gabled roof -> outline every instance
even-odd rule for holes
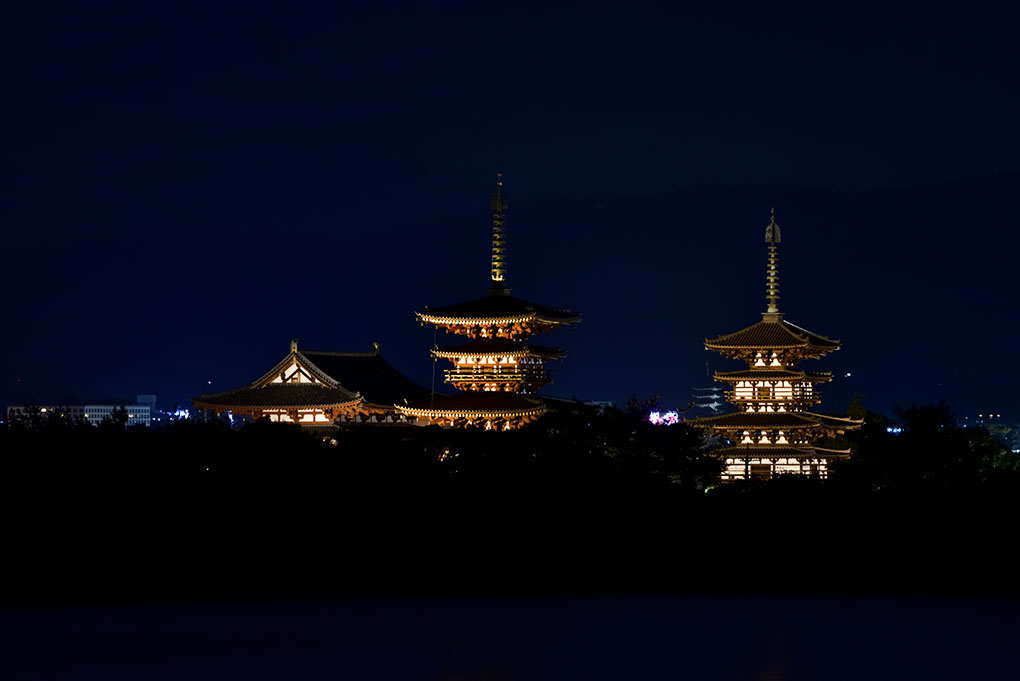
[[[284,372],[296,363],[317,381],[334,387],[338,385],[336,381],[316,367],[310,362],[300,358],[295,346],[291,351],[272,368],[247,386],[252,388],[262,387],[270,384]]]
[[[550,359],[564,357],[566,352],[559,348],[543,346],[506,339],[480,339],[475,341],[436,349],[432,354],[437,357],[468,356],[536,356]]]
[[[708,349],[721,350],[743,349],[748,350],[802,348],[808,348],[821,353],[838,350],[841,342],[813,333],[786,321],[780,313],[764,313],[761,321],[731,334],[725,334],[713,339],[706,339],[705,344]]]
[[[270,370],[246,386],[220,393],[200,395],[194,400],[196,404],[223,407],[305,407],[347,405],[362,402],[389,407],[406,400],[421,399],[430,394],[429,390],[416,384],[398,371],[375,351],[359,353],[308,351],[297,350],[295,343],[288,354]],[[315,382],[281,383],[274,381],[295,364],[312,378]]]
[[[300,355],[295,344],[287,355],[262,376],[246,386],[218,393],[200,395],[193,400],[197,407],[215,407],[225,409],[242,409],[252,407],[304,408],[354,405],[363,401],[361,395],[347,388]],[[272,382],[296,364],[316,382],[290,383]]]
[[[402,404],[406,400],[419,399],[429,395],[430,391],[405,376],[390,364],[377,352],[354,353],[313,351],[299,351],[300,355],[322,373],[339,383],[360,393],[367,403],[390,406],[396,404]]]
[[[463,303],[438,307],[426,307],[426,311],[416,314],[422,321],[435,324],[464,324],[479,325],[520,321],[538,320],[550,324],[572,324],[580,321],[580,316],[570,310],[532,303],[509,295],[492,294],[484,297]]]

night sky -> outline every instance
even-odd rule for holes
[[[554,367],[553,395],[617,401],[661,393],[664,407],[682,407],[710,369],[738,368],[703,350],[702,339],[748,326],[764,309],[764,230],[772,204],[783,231],[781,308],[794,323],[845,342],[843,351],[803,368],[834,371],[821,409],[843,410],[855,390],[873,410],[945,397],[961,416],[992,411],[1019,418],[1016,284],[1020,174],[1020,51],[1009,11],[898,4],[712,4],[682,9],[638,3],[490,4],[315,5],[250,3],[21,4],[2,21],[4,138],[0,206],[5,304],[0,403],[156,392],[164,409],[202,392],[229,389],[255,379],[286,354],[291,337],[310,350],[366,350],[376,340],[391,363],[426,386],[431,379],[433,331],[414,322],[414,311],[482,296],[489,283],[489,193],[500,170],[508,193],[509,285],[519,297],[580,311],[583,324],[537,342],[563,344],[570,356]]]

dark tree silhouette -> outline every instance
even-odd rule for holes
[[[108,428],[115,430],[122,430],[125,428],[129,418],[128,412],[125,406],[113,407],[110,415],[104,416],[100,424],[101,427]]]

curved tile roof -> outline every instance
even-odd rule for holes
[[[792,380],[826,381],[831,380],[831,372],[806,372],[802,370],[766,368],[768,369],[749,369],[726,372],[715,372],[715,378],[722,381],[747,379],[771,381],[780,380]]]
[[[823,351],[831,351],[840,348],[840,342],[811,332],[784,320],[780,314],[765,313],[762,320],[750,326],[733,333],[719,336],[713,339],[705,339],[705,346],[710,349],[742,349],[755,350],[769,348],[813,348]]]
[[[356,353],[292,350],[270,370],[247,386],[219,393],[201,395],[194,399],[195,405],[221,408],[268,407],[294,407],[298,408],[345,405],[362,402],[389,407],[406,400],[421,399],[429,395],[430,391],[407,378],[381,357],[377,351]],[[272,382],[296,362],[317,382],[289,383]]]
[[[749,457],[778,458],[845,458],[850,456],[851,450],[835,450],[809,446],[800,447],[766,446],[760,446],[740,447],[735,446],[709,451],[712,456],[742,458]]]
[[[853,428],[862,424],[863,420],[827,416],[808,412],[732,412],[720,415],[700,417],[689,421],[692,425],[725,428],[763,429],[778,428],[794,429],[818,427],[833,428]]]
[[[524,343],[507,339],[480,339],[473,342],[438,348],[433,354],[437,356],[456,355],[462,356],[477,355],[481,356],[490,355],[538,356],[549,358],[557,358],[565,356],[565,352],[559,348]]]
[[[692,420],[693,425],[703,425],[717,427],[745,428],[750,429],[773,428],[811,428],[819,425],[819,416],[808,412],[732,412],[725,414],[702,417]]]
[[[283,406],[300,408],[324,407],[356,404],[362,400],[361,396],[342,387],[329,386],[322,383],[275,383],[260,387],[248,386],[218,393],[200,395],[193,400],[197,406],[235,407],[239,408],[254,407],[279,407]]]
[[[544,410],[544,405],[540,399],[513,393],[502,392],[498,393],[477,392],[452,395],[436,394],[433,402],[431,397],[421,400],[409,401],[407,405],[397,405],[402,411],[417,412],[427,412],[431,414],[454,416],[483,416],[489,414],[520,414]]]
[[[537,304],[508,295],[489,295],[482,298],[458,304],[436,307],[426,307],[425,312],[417,313],[418,317],[432,323],[447,323],[493,321],[524,318],[537,319],[551,323],[568,324],[580,321],[580,315],[566,309]]]
[[[339,385],[359,392],[366,402],[378,405],[392,405],[402,403],[406,400],[420,399],[430,394],[429,389],[421,386],[402,374],[377,352],[353,353],[314,351],[302,351],[298,353],[308,362]]]

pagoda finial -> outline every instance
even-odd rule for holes
[[[506,295],[510,292],[505,287],[506,274],[506,247],[504,231],[505,217],[507,202],[503,189],[502,172],[497,172],[497,185],[491,199],[491,207],[493,211],[492,232],[491,267],[491,276],[493,283],[490,293]]]
[[[767,246],[766,291],[768,304],[766,313],[778,313],[779,289],[778,246],[781,240],[780,226],[775,222],[775,210],[773,205],[771,212],[771,219],[769,224],[766,228],[765,239]]]

